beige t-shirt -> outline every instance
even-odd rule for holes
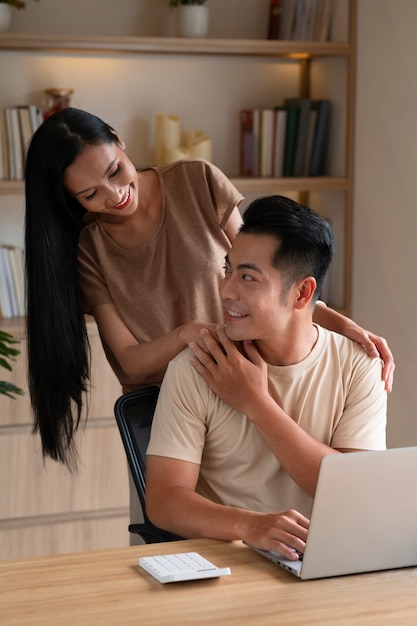
[[[154,418],[148,453],[200,464],[200,476],[197,487],[199,493],[215,502],[262,512],[277,512],[294,508],[309,517],[311,513],[312,500],[287,474],[249,419],[220,400],[190,364],[190,352],[186,349],[170,363],[163,382]],[[374,450],[385,448],[386,413],[387,397],[381,375],[381,363],[379,359],[370,359],[359,345],[342,336],[319,327],[318,341],[309,355],[300,363],[286,367],[268,366],[270,393],[288,414],[311,436],[331,447]]]
[[[113,241],[101,226],[98,220],[87,226],[81,233],[79,243],[79,279],[85,313],[90,313],[93,307],[100,304],[113,303],[127,327],[139,342],[147,342],[169,332],[184,323],[196,319],[209,322],[224,321],[218,288],[219,280],[223,275],[224,259],[231,246],[224,230],[233,208],[241,202],[242,196],[218,168],[203,160],[189,160],[153,169],[158,174],[162,198],[162,220],[156,233],[149,241],[135,249],[126,250]],[[108,346],[103,343],[109,362],[126,392],[138,388],[121,369]]]

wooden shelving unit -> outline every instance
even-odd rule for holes
[[[159,38],[141,37],[92,37],[78,36],[64,37],[56,35],[34,35],[1,33],[0,38],[0,50],[15,51],[46,51],[50,53],[97,54],[135,54],[139,55],[156,54],[256,57],[272,57],[298,59],[304,63],[301,81],[305,85],[308,72],[308,61],[313,58],[324,57],[344,57],[351,63],[354,48],[349,43],[339,42],[311,42],[232,39],[228,40],[212,39]],[[252,192],[268,193],[282,190],[305,191],[348,190],[350,185],[349,178],[332,178],[328,177],[279,179],[243,178],[230,175],[231,180],[243,193]],[[22,194],[24,190],[23,183],[18,181],[0,181],[0,194]]]
[[[257,56],[270,56],[300,58],[311,56],[331,56],[340,55],[349,56],[353,53],[350,44],[343,42],[316,42],[233,39],[194,39],[163,37],[122,37],[72,36],[33,34],[0,33],[0,49],[19,51],[25,50],[57,52],[86,53],[171,54]]]

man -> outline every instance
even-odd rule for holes
[[[279,195],[255,200],[244,214],[242,227],[226,260],[225,276],[220,289],[225,315],[225,326],[218,328],[218,342],[206,331],[201,331],[206,350],[194,343],[170,363],[162,385],[154,420],[147,462],[147,509],[150,519],[157,525],[188,538],[200,536],[225,540],[241,539],[256,547],[276,551],[295,560],[303,553],[321,458],[326,454],[385,448],[386,392],[381,381],[381,360],[369,358],[359,345],[342,336],[315,325],[312,320],[314,306],[333,255],[334,238],[329,224],[312,210]]]

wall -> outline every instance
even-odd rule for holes
[[[417,19],[417,2],[413,0],[358,0],[358,43],[357,110],[354,214],[353,316],[356,321],[387,338],[394,353],[397,366],[393,391],[389,399],[388,444],[394,446],[417,445],[417,413],[414,393],[417,377],[417,339],[415,273],[417,220],[416,170],[417,160],[417,84],[416,75],[417,41],[415,30]]]

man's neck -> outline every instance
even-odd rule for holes
[[[305,359],[310,353],[316,344],[318,337],[318,330],[316,325],[311,322],[304,329],[296,328],[293,332],[289,331],[284,333],[274,341],[269,342],[261,341],[256,341],[255,343],[258,350],[263,359],[269,364],[273,366],[287,366],[299,363]]]

